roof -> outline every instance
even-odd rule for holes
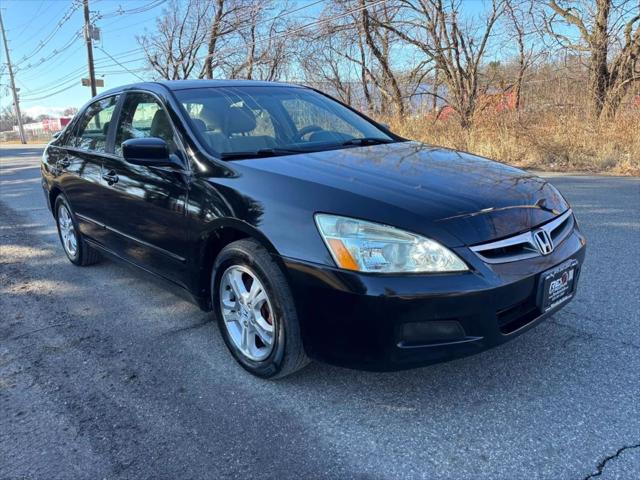
[[[202,88],[231,87],[279,87],[304,88],[304,85],[299,85],[286,83],[265,81],[251,80],[198,79],[196,80],[167,80],[144,82],[131,83],[112,88],[99,94],[90,101],[92,101],[112,95],[120,93],[127,90],[140,89],[156,91],[160,85],[172,91]]]
[[[195,80],[166,80],[155,82],[165,86],[171,90],[180,90],[198,88],[227,87],[250,86],[256,86],[267,87],[274,86],[299,87],[299,85],[278,82],[251,80],[231,80],[217,79],[213,80],[205,79],[199,79]]]

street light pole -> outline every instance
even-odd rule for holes
[[[1,13],[0,11],[0,29],[2,32],[3,42],[5,47],[5,51],[7,60],[8,69],[13,97],[16,115],[17,115],[18,125],[21,143],[26,145],[26,139],[22,121],[21,111],[19,105],[19,100],[15,84],[15,80],[12,66],[10,58],[10,54],[5,31]]]

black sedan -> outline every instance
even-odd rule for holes
[[[504,342],[525,331],[566,304],[574,296],[586,246],[568,203],[551,184],[533,175],[468,153],[407,141],[362,114],[311,88],[275,83],[244,81],[172,81],[129,85],[103,93],[84,106],[71,124],[45,149],[42,165],[42,185],[66,254],[75,265],[90,265],[106,255],[142,269],[194,300],[204,310],[213,310],[228,348],[243,368],[260,377],[281,377],[302,368],[310,358],[354,368],[388,370],[420,366],[475,353]]]

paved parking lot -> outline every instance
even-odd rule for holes
[[[152,478],[509,479],[640,479],[640,179],[575,176],[550,176],[573,205],[589,244],[578,296],[567,308],[535,329],[509,343],[476,356],[426,368],[396,373],[367,373],[314,364],[284,381],[268,382],[251,377],[232,361],[210,316],[153,283],[144,275],[108,261],[89,268],[75,268],[65,258],[40,189],[38,164],[41,148],[0,148],[0,478]]]

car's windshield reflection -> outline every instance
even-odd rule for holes
[[[201,88],[176,91],[175,93],[189,117],[193,128],[207,150],[215,156],[224,159],[256,158],[270,156],[312,152],[393,142],[400,140],[385,129],[336,101],[312,90],[293,87],[226,87],[222,88]]]

